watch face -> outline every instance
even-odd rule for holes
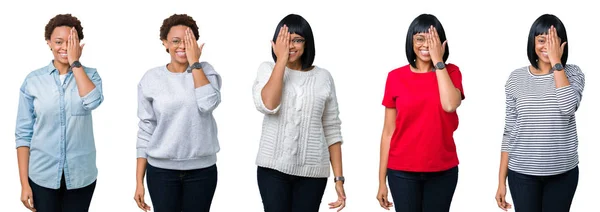
[[[558,63],[554,65],[554,70],[558,71],[563,70],[563,68],[562,64]]]
[[[445,68],[445,64],[443,62],[439,62],[435,64],[435,65],[437,69],[441,69]]]

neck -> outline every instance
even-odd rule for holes
[[[425,61],[417,59],[416,62],[416,67],[414,71],[419,73],[423,73],[430,72],[432,70],[433,66],[431,62],[429,61]]]
[[[172,62],[168,64],[167,67],[168,70],[175,73],[182,73],[186,71],[189,65],[186,61],[186,63],[179,63],[174,61],[170,61]]]
[[[542,75],[550,73],[551,66],[550,63],[546,63],[542,61],[538,61],[538,67],[536,70],[535,68],[531,71],[535,74],[538,75]]]
[[[67,64],[61,63],[56,60],[54,60],[53,63],[54,67],[59,71],[59,75],[62,75],[67,73],[69,68],[69,65]]]
[[[285,65],[289,68],[295,70],[302,70],[302,66],[300,62],[301,61],[295,61],[293,62],[289,62]]]

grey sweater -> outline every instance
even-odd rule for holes
[[[192,73],[190,69],[183,73],[174,73],[167,70],[166,65],[150,69],[142,78],[138,85],[138,108],[139,126],[137,144],[137,158],[147,158],[149,164],[159,168],[179,170],[188,170],[208,167],[216,164],[216,154],[220,149],[217,136],[217,127],[212,112],[220,103],[221,77],[209,63],[202,62],[203,71],[211,83],[195,89]]]

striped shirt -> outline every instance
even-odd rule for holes
[[[575,117],[575,113],[581,100],[585,82],[585,77],[578,66],[567,64],[564,70],[571,85],[559,88],[555,87],[554,73],[543,75],[533,75],[529,70],[529,66],[518,69],[512,72],[505,85],[506,101],[506,114],[502,145],[502,152],[509,152],[509,158],[508,169],[525,175],[544,176],[560,174],[578,166],[578,142]]]

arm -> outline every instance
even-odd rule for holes
[[[505,126],[503,136],[501,151],[501,155],[498,178],[498,188],[495,200],[496,199],[498,207],[506,211],[512,207],[510,203],[506,202],[506,181],[507,177],[509,156],[510,146],[513,138],[511,135],[515,127],[516,123],[517,115],[515,107],[516,107],[516,101],[512,95],[510,85],[512,84],[510,77],[505,86],[506,100],[506,111]]]
[[[144,187],[144,180],[146,169],[147,163],[147,159],[145,158],[137,158],[136,173],[136,185],[139,187]]]
[[[76,81],[79,94],[82,100],[83,108],[87,110],[93,110],[97,108],[103,101],[102,81],[98,73],[95,69],[92,71],[92,75],[91,80],[88,76],[83,70],[82,68],[74,68],[73,71],[74,77]]]
[[[203,67],[199,69],[193,69],[192,72],[194,80],[195,90],[195,94],[198,107],[201,113],[210,113],[220,104],[221,100],[221,95],[220,91],[221,85],[221,78],[209,63],[203,63]]]
[[[34,109],[34,98],[27,93],[27,81],[25,81],[21,87],[20,90],[17,118],[15,133],[16,139],[17,155],[18,163],[19,177],[22,188],[21,201],[24,205],[26,207],[33,211],[33,196],[28,179],[28,172],[31,140],[33,135],[33,127],[36,119]]]
[[[333,80],[330,75],[329,83],[330,87],[330,94],[325,104],[324,113],[322,119],[324,136],[329,147],[329,151],[331,164],[335,177],[343,176],[342,159],[342,154],[341,147],[342,143],[341,126],[341,121],[339,117],[339,111],[336,94],[335,87]],[[342,210],[345,206],[346,197],[342,181],[337,181],[335,187],[338,198],[337,201],[329,204],[330,208],[338,208],[338,211]]]
[[[278,36],[275,41],[271,41],[273,52],[276,56],[276,62],[274,67],[271,72],[270,76],[268,80],[260,92],[261,100],[268,111],[275,111],[280,106],[283,84],[284,74],[285,68],[289,58],[289,54],[290,34],[288,30],[288,27],[284,25],[280,28]]]
[[[157,122],[152,105],[151,99],[146,97],[144,94],[141,82],[138,86],[138,116],[140,120],[137,127],[139,127],[136,146],[137,150],[137,158],[147,158],[146,149],[147,146],[157,125]]]
[[[462,80],[461,79],[460,71],[456,70],[452,71],[452,77],[446,67],[444,69],[436,71],[438,86],[442,107],[446,112],[450,113],[455,111],[460,105],[463,98],[462,94],[461,89],[457,88],[454,82]]]
[[[581,71],[578,66],[568,66],[562,71],[555,71],[554,76],[558,103],[562,113],[566,115],[570,115],[574,114],[577,110],[581,101],[584,88],[585,84],[585,75]]]
[[[26,146],[22,146],[17,148],[18,165],[19,173],[19,177],[22,188],[30,188],[30,185],[28,181],[28,168],[29,162],[30,148]]]
[[[270,63],[265,62],[260,65],[258,69],[257,76],[253,85],[253,97],[256,109],[264,114],[275,114],[279,111],[280,107],[280,103],[283,83],[283,78],[285,66],[275,64],[275,69]],[[273,105],[269,106],[265,103],[263,98],[263,94],[265,94],[266,86],[271,79],[278,78],[271,75],[276,75],[276,72],[280,72],[278,77],[282,79],[281,80],[279,91],[279,96],[277,104],[274,108]],[[270,91],[266,91],[267,93]],[[283,67],[276,67],[281,66]]]
[[[380,154],[379,177],[379,187],[386,186],[387,169],[389,154],[390,144],[392,136],[395,130],[395,124],[397,113],[396,108],[385,108],[385,114],[384,125],[381,138],[380,149]]]
[[[282,91],[285,66],[286,65],[284,61],[278,60],[275,64],[274,69],[273,67],[272,73],[269,79],[264,87],[261,92],[261,98],[264,104],[267,109],[272,110],[279,107],[281,100]]]

